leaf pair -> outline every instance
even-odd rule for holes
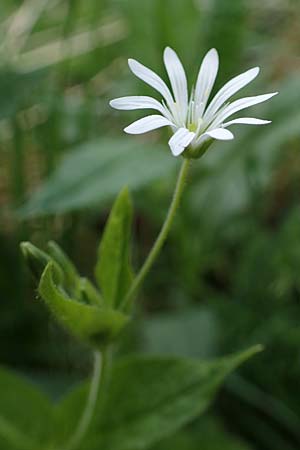
[[[100,392],[91,426],[77,450],[98,450],[102,448],[109,450],[134,450],[145,449],[172,433],[206,410],[212,401],[218,388],[226,376],[240,364],[259,351],[260,347],[253,347],[247,351],[209,362],[184,358],[138,357],[125,358],[112,367],[111,380],[105,396],[106,400],[104,406]],[[9,450],[53,450],[63,449],[76,429],[84,407],[89,384],[85,383],[78,386],[57,405],[52,404],[49,399],[24,380],[2,369],[0,375],[1,394],[0,401],[0,447]]]
[[[130,318],[120,312],[109,307],[91,304],[86,304],[72,298],[68,297],[61,287],[55,284],[53,276],[53,264],[50,262],[47,266],[41,278],[38,290],[39,293],[54,316],[68,331],[79,339],[99,348],[103,348],[116,338],[127,323]]]
[[[72,262],[54,242],[48,243],[48,253],[43,252],[29,243],[22,243],[21,247],[33,274],[39,283],[38,292],[55,318],[72,334],[77,338],[101,349],[106,346],[118,336],[129,320],[129,316],[120,311],[120,304],[129,289],[133,277],[133,273],[129,263],[129,245],[132,220],[132,206],[128,190],[124,188],[117,198],[113,207],[104,231],[102,240],[99,247],[99,254],[95,272],[97,282],[102,294],[97,290],[89,280],[81,277]]]

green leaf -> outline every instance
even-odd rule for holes
[[[233,2],[230,0],[214,0],[205,16],[206,18],[202,25],[202,30],[204,41],[204,48],[213,47],[218,49],[222,49],[222,69],[220,72],[221,80],[217,80],[217,87],[220,88],[226,80],[240,70],[240,62],[246,45],[245,43],[247,26],[248,12],[245,0],[240,0]]]
[[[66,255],[57,243],[53,241],[49,241],[47,245],[48,247],[49,254],[53,260],[57,263],[62,270],[64,275],[64,284],[68,291],[70,291],[71,295],[76,295],[79,288],[78,284],[79,284],[80,277],[75,266],[68,256]]]
[[[173,436],[163,440],[157,445],[150,450],[232,450],[250,450],[250,447],[239,438],[228,432],[220,421],[213,417],[205,417],[198,421],[191,427],[187,430],[181,431],[177,433]]]
[[[103,304],[103,300],[99,292],[95,287],[90,281],[90,280],[84,277],[80,277],[79,279],[78,288],[78,293],[79,299],[83,301],[84,303],[93,304],[98,306],[102,306]]]
[[[54,428],[54,417],[51,403],[48,398],[27,381],[3,368],[0,368],[0,384],[1,388],[0,407],[0,448],[7,450],[37,450],[43,447],[42,442],[49,442],[50,436]]]
[[[38,289],[39,293],[54,316],[70,333],[80,339],[98,347],[104,346],[118,336],[121,331],[128,322],[128,317],[121,313],[110,308],[103,308],[93,305],[85,304],[73,299],[69,298],[62,288],[56,285],[53,278],[53,264],[50,262],[47,266],[42,276]]]
[[[80,146],[66,156],[53,174],[29,200],[19,212],[21,217],[25,218],[65,212],[102,204],[117,195],[124,185],[129,186],[130,190],[137,189],[148,184],[154,180],[165,176],[176,167],[176,159],[171,156],[166,145],[150,144],[124,136],[118,139],[108,138],[91,141]]]
[[[23,242],[20,244],[21,250],[31,272],[37,282],[39,283],[41,277],[48,263],[51,262],[54,270],[55,268],[55,282],[64,286],[64,289],[69,296],[85,303],[98,305],[99,306],[103,304],[103,301],[100,293],[88,279],[81,277],[73,263],[58,245],[51,240],[48,244],[49,253],[42,251],[29,242]]]
[[[59,403],[55,405],[55,415],[57,422],[59,426],[56,431],[55,437],[57,447],[60,447],[64,443],[68,441],[74,432],[79,423],[82,416],[83,405],[85,405],[89,394],[90,387],[88,382],[83,382],[76,387],[62,399]]]
[[[104,232],[98,251],[98,259],[96,267],[96,278],[101,289],[105,300],[108,305],[112,307],[117,307],[129,288],[133,278],[132,271],[129,264],[129,243],[132,220],[132,206],[128,190],[126,187],[121,191],[114,204],[107,223]]]
[[[261,347],[257,346],[244,352],[210,362],[182,358],[140,357],[127,358],[114,366],[110,385],[105,406],[105,414],[102,414],[101,402],[89,431],[86,441],[82,443],[81,450],[95,450],[102,448],[109,450],[134,450],[145,449],[174,432],[200,414],[204,413],[213,400],[218,388],[222,383],[225,377],[243,362],[259,351]],[[62,409],[64,417],[63,423],[69,423],[72,427],[80,413],[76,409],[84,395],[86,389],[82,386],[65,399],[62,405]]]

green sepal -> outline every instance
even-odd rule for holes
[[[128,189],[124,188],[120,193],[115,202],[106,225],[98,251],[98,259],[95,271],[96,280],[101,289],[106,304],[112,307],[118,307],[121,301],[127,293],[133,278],[133,273],[129,262],[130,256],[129,245],[132,220],[132,205]]]
[[[120,312],[108,307],[100,307],[93,305],[83,303],[68,296],[61,286],[55,283],[53,263],[50,262],[42,275],[38,289],[40,295],[54,316],[69,332],[80,340],[87,342],[89,344],[101,349],[116,339],[125,326],[129,322],[129,317]]]
[[[213,144],[214,140],[211,138],[210,138],[205,141],[206,142],[201,143],[198,147],[194,148],[193,147],[189,147],[184,151],[183,156],[184,157],[188,159],[198,159],[202,157],[205,154],[209,147]]]

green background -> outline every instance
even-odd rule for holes
[[[125,183],[132,191],[135,210],[133,229],[134,264],[137,268],[144,259],[160,227],[171,196],[179,161],[172,157],[167,146],[167,135],[164,130],[139,137],[124,136],[121,131],[130,121],[143,116],[140,112],[118,112],[108,108],[110,98],[126,95],[152,95],[153,91],[130,73],[126,61],[128,57],[136,58],[166,78],[162,60],[162,51],[166,45],[173,47],[182,59],[192,87],[202,58],[210,47],[216,47],[221,57],[216,89],[230,78],[253,66],[261,66],[261,74],[241,95],[256,95],[277,90],[281,93],[266,105],[252,108],[251,115],[274,121],[266,127],[236,127],[234,142],[215,144],[202,159],[194,163],[182,205],[168,241],[146,284],[138,303],[136,323],[127,331],[120,353],[145,352],[213,358],[261,342],[266,350],[251,360],[227,381],[209,415],[193,423],[176,437],[161,443],[158,448],[216,450],[222,449],[295,450],[300,446],[300,211],[299,207],[300,179],[300,5],[298,0],[270,0],[266,2],[238,0],[31,0],[26,2],[2,0],[0,16],[0,357],[0,363],[29,375],[56,398],[73,382],[84,377],[90,371],[90,353],[61,330],[52,320],[37,299],[35,288],[19,252],[19,241],[28,240],[43,248],[49,239],[57,240],[72,258],[83,275],[92,277],[97,245],[114,197]]]

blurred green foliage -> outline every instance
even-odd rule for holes
[[[185,198],[168,242],[146,285],[137,313],[143,319],[140,326],[130,330],[119,353],[138,350],[150,352],[213,357],[260,342],[266,346],[265,352],[252,361],[227,383],[206,423],[193,423],[173,440],[161,443],[164,449],[220,449],[297,450],[300,444],[300,358],[300,280],[300,217],[299,202],[300,180],[300,121],[299,30],[300,6],[298,1],[246,2],[242,0],[63,0],[3,0],[0,15],[0,280],[1,305],[0,326],[0,361],[29,373],[52,392],[55,379],[79,378],[88,371],[89,361],[85,348],[80,347],[59,330],[34,299],[35,294],[18,252],[18,243],[26,238],[42,248],[50,238],[59,241],[75,261],[83,275],[91,275],[96,259],[96,245],[103,230],[112,199],[124,183],[133,188],[135,209],[135,266],[141,263],[159,229],[172,191],[177,163],[168,153],[164,131],[139,138],[122,135],[122,127],[141,114],[120,114],[108,108],[108,99],[122,95],[153,93],[127,70],[126,59],[133,56],[166,76],[162,65],[162,49],[167,45],[173,46],[182,58],[192,84],[203,55],[213,45],[219,50],[221,61],[217,87],[230,77],[258,64],[263,68],[260,79],[244,90],[245,95],[277,90],[281,94],[258,112],[258,116],[273,119],[272,125],[259,129],[237,127],[234,142],[214,146],[193,168]]]
[[[260,345],[242,352],[210,362],[181,358],[169,358],[136,356],[123,359],[112,366],[110,382],[105,390],[96,395],[94,412],[87,435],[75,447],[81,450],[97,450],[104,447],[110,450],[124,450],[149,448],[207,410],[218,388],[228,374],[253,355],[261,350]],[[59,402],[54,403],[24,378],[19,377],[13,373],[0,368],[0,383],[4,388],[1,396],[0,437],[0,447],[12,450],[30,450],[61,448],[75,448],[71,439],[82,415],[82,411],[89,389],[89,382],[80,383]],[[27,406],[27,414],[23,413]]]

